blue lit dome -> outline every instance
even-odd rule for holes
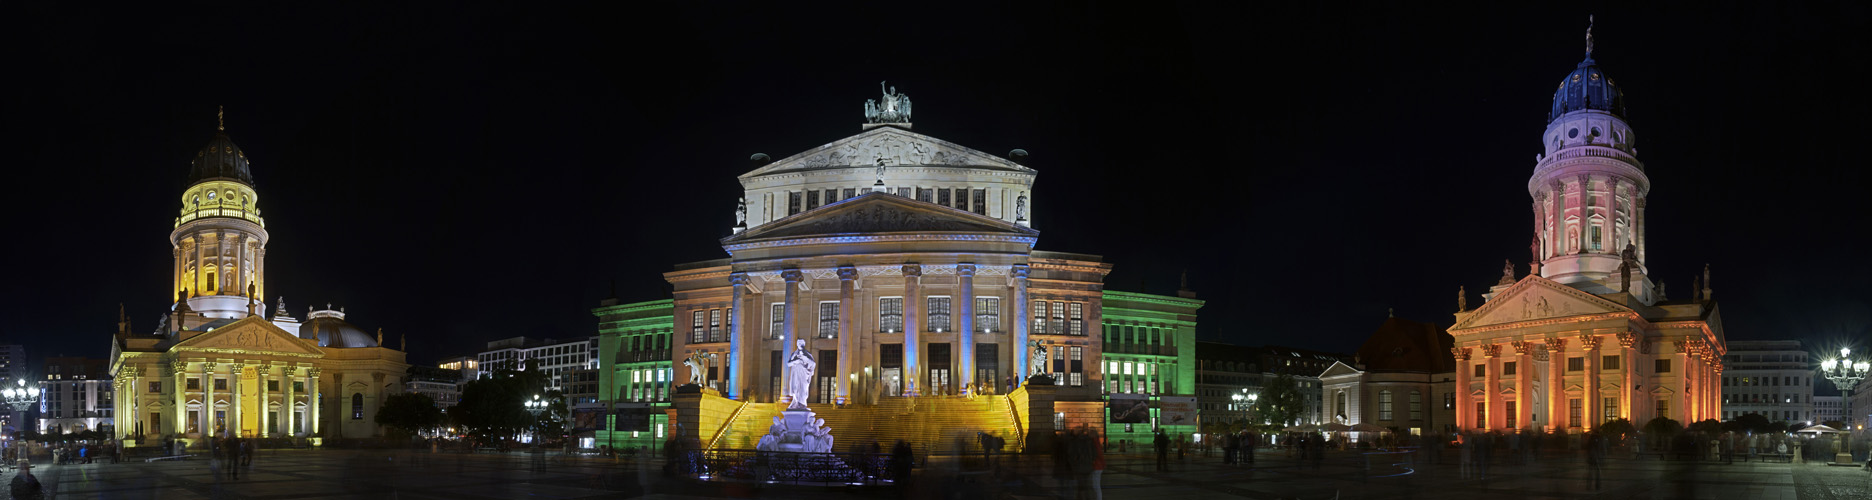
[[[1625,111],[1622,90],[1596,65],[1589,52],[1586,59],[1579,63],[1576,69],[1563,79],[1554,95],[1549,118],[1549,123],[1566,113],[1582,110],[1596,110],[1610,113],[1622,119],[1625,115]]]

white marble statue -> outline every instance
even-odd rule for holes
[[[1046,347],[1035,341],[1033,346],[1034,350],[1030,368],[1030,375],[1036,375],[1046,373],[1047,355],[1048,355]]]
[[[745,197],[743,197],[738,199],[735,211],[736,227],[744,227],[747,219],[747,207]]]
[[[1027,196],[1023,194],[1017,197],[1015,209],[1016,219],[1018,221],[1023,221],[1027,219]]]
[[[797,339],[795,349],[787,364],[786,395],[791,396],[792,400],[788,409],[806,409],[811,380],[816,368],[816,361],[808,350],[804,339]]]
[[[685,359],[684,364],[688,370],[690,378],[690,384],[700,385],[704,383],[703,378],[704,373],[701,360],[696,356],[692,356]]]

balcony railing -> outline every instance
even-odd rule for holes
[[[614,359],[614,363],[618,364],[640,362],[668,361],[672,358],[671,352],[666,351],[625,351],[616,353]]]
[[[1145,355],[1176,356],[1178,352],[1176,346],[1160,345],[1134,344],[1106,344],[1103,351],[1108,354],[1128,354]]]

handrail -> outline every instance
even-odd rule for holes
[[[750,403],[750,401],[743,401],[739,407],[725,420],[723,424],[717,431],[716,435],[712,437],[708,446],[704,449],[714,449],[732,426],[740,414]]]
[[[1016,428],[1016,449],[1024,450],[1024,440],[1025,436],[1024,427],[1021,423],[1018,411],[1016,410],[1011,397],[1002,396],[1006,405],[1011,418]]]

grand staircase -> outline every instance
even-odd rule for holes
[[[874,442],[886,453],[899,439],[911,442],[919,453],[975,453],[980,451],[977,432],[993,433],[1006,441],[1004,452],[1019,452],[1022,442],[1020,426],[1006,396],[976,396],[972,399],[956,396],[905,398],[883,398],[878,405],[848,405],[842,409],[830,404],[809,405],[818,418],[824,419],[835,439],[835,452],[853,451]],[[720,449],[753,449],[761,436],[766,434],[783,407],[776,403],[747,403],[710,447]]]

